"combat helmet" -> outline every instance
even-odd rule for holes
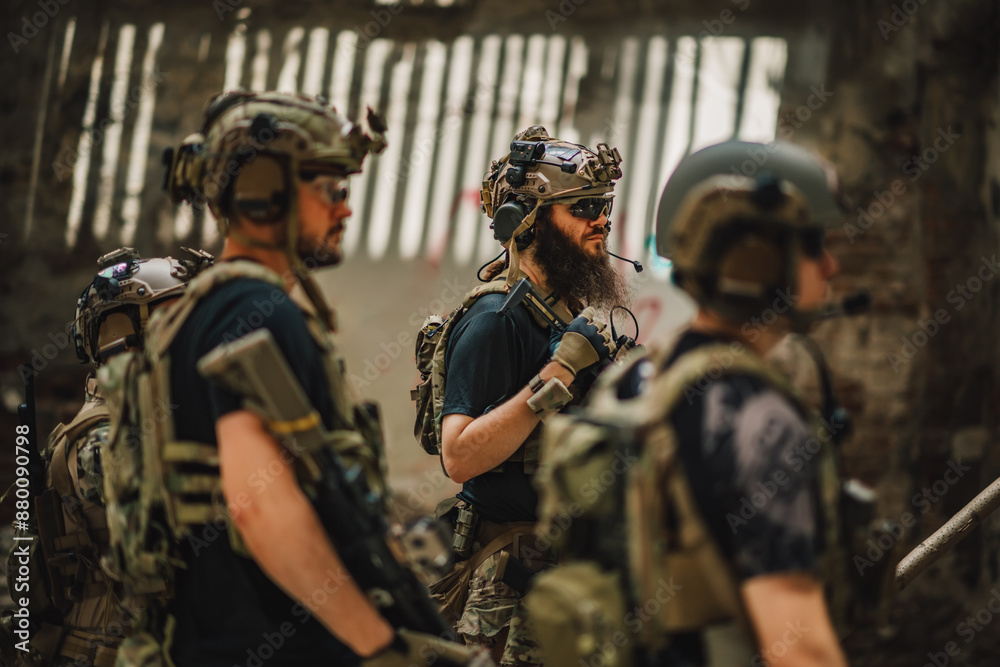
[[[494,236],[510,253],[512,270],[509,275],[516,276],[517,251],[526,248],[533,239],[536,214],[540,207],[558,203],[586,207],[587,214],[599,216],[606,209],[609,214],[614,194],[615,180],[622,177],[621,156],[617,148],[611,148],[605,143],[598,143],[596,152],[584,146],[550,137],[544,126],[532,126],[517,134],[511,142],[509,154],[492,163],[490,171],[484,176],[481,194],[482,211],[491,219]]]
[[[190,136],[177,148],[164,151],[164,163],[167,170],[164,186],[175,202],[206,203],[217,219],[220,233],[232,236],[251,246],[284,252],[296,277],[321,316],[332,326],[332,316],[318,289],[307,275],[307,268],[297,253],[299,234],[298,207],[298,184],[318,176],[344,177],[361,171],[363,160],[369,152],[378,153],[386,146],[384,118],[368,109],[369,134],[340,114],[323,97],[271,92],[234,91],[220,94],[208,103],[200,132]],[[285,223],[284,243],[269,244],[239,233],[229,223],[238,216],[259,224]]]
[[[218,220],[221,234],[228,234],[230,218],[238,214],[257,222],[274,222],[287,218],[297,210],[294,185],[305,176],[325,173],[344,176],[361,171],[363,161],[368,152],[380,152],[384,147],[384,120],[369,109],[368,121],[373,133],[372,137],[342,116],[321,97],[285,93],[236,91],[219,94],[208,103],[200,132],[190,136],[176,149],[167,149],[163,158],[167,171],[164,186],[176,203],[183,201],[206,203]]]
[[[202,251],[190,251],[196,258],[179,260],[171,257],[142,259],[134,248],[124,247],[102,256],[98,261],[99,271],[83,291],[77,302],[72,332],[77,357],[81,364],[93,363],[99,364],[129,347],[139,347],[153,306],[166,300],[180,295],[189,280],[212,262],[212,256]]]
[[[709,147],[682,159],[663,190],[657,216],[657,252],[673,261],[672,280],[700,304],[735,322],[746,321],[798,293],[797,270],[800,252],[817,259],[822,255],[827,228],[837,223],[843,211],[838,195],[834,170],[807,151],[791,144],[761,144],[733,141]],[[795,331],[804,331],[820,314],[820,309],[806,311],[786,302],[780,308]]]

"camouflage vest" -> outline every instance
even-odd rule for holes
[[[669,416],[678,405],[708,381],[735,374],[755,376],[787,399],[818,430],[818,423],[786,379],[750,353],[734,354],[729,345],[717,344],[698,348],[679,357],[664,373],[663,368],[672,351],[672,345],[630,355],[621,367],[611,369],[598,379],[583,413],[553,417],[546,428],[543,441],[543,465],[539,472],[540,501],[538,534],[551,536],[570,562],[540,575],[526,601],[546,657],[561,656],[552,665],[602,664],[619,667],[632,666],[638,648],[649,656],[665,649],[672,634],[699,630],[706,639],[710,664],[747,664],[756,648],[733,568],[719,550],[698,509],[677,450],[677,437]],[[827,583],[844,581],[837,513],[839,483],[833,446],[823,444],[818,456],[819,495],[824,533],[821,566]],[[639,397],[620,399],[617,386],[636,365],[647,358],[659,372]],[[841,600],[831,600],[831,610],[837,618]],[[833,589],[841,596],[846,592],[839,586]]]
[[[29,544],[31,564],[29,585],[32,595],[32,611],[42,622],[30,642],[31,654],[22,656],[24,664],[50,664],[56,659],[81,660],[99,667],[113,667],[116,649],[129,629],[134,611],[124,598],[120,585],[115,583],[101,567],[101,558],[108,549],[108,534],[105,509],[99,502],[103,489],[91,485],[102,483],[96,476],[85,480],[80,477],[80,457],[92,456],[106,438],[110,414],[91,377],[88,381],[88,399],[71,422],[58,425],[50,435],[48,445],[43,454],[46,461],[46,488],[36,500],[37,534],[31,542],[17,542],[11,558],[19,545]]]
[[[445,394],[446,368],[445,360],[449,338],[456,325],[481,297],[491,294],[506,294],[509,290],[505,270],[491,281],[475,288],[466,294],[461,305],[444,318],[438,315],[431,315],[427,317],[417,335],[415,350],[416,367],[420,374],[420,381],[417,387],[411,391],[411,398],[416,404],[416,418],[413,435],[428,454],[437,455],[441,454],[443,407]],[[541,429],[537,427],[507,461],[523,462],[526,473],[531,474],[536,471],[539,454]],[[549,324],[529,310],[534,321],[545,329]],[[502,472],[505,463],[501,464],[489,472]],[[556,308],[560,308],[572,317],[561,303],[557,303]],[[524,273],[519,273],[519,279],[525,277]]]
[[[269,269],[253,262],[237,261],[217,264],[191,280],[181,298],[151,315],[146,334],[144,351],[117,355],[102,370],[101,380],[114,414],[106,457],[115,463],[107,468],[106,479],[109,536],[111,547],[110,567],[132,593],[150,595],[162,602],[172,597],[176,568],[184,566],[179,545],[182,540],[196,546],[224,531],[236,553],[250,557],[227,511],[220,478],[218,448],[213,444],[176,439],[170,391],[170,345],[196,305],[223,284],[236,279],[260,279],[285,293],[281,278]],[[384,454],[378,423],[348,395],[342,362],[324,325],[310,312],[304,311],[310,331],[323,352],[324,364],[337,421],[335,433],[346,434],[330,444],[346,462],[361,464],[372,489],[385,498]],[[148,641],[142,646],[127,645],[131,655],[148,656],[160,649]],[[169,635],[169,628],[151,628]],[[156,642],[169,641],[169,637],[158,636]]]

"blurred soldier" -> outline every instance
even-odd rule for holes
[[[594,312],[620,303],[627,297],[623,279],[610,263],[607,244],[615,182],[621,175],[619,151],[600,143],[597,151],[550,137],[543,127],[531,127],[514,138],[509,155],[495,162],[483,181],[483,209],[493,221],[494,236],[506,247],[506,256],[487,267],[487,284],[468,294],[460,312],[449,318],[449,331],[441,336],[436,349],[443,357],[444,390],[440,426],[442,462],[447,475],[464,486],[451,515],[456,518],[456,548],[472,570],[465,607],[457,610],[457,630],[469,644],[488,647],[501,665],[535,665],[541,662],[532,633],[526,626],[519,600],[531,574],[555,560],[549,549],[537,549],[532,533],[536,517],[537,494],[531,482],[537,465],[540,423],[590,387],[584,373],[604,365],[615,348],[606,324]],[[509,286],[526,277],[568,325],[561,339],[546,320],[522,304],[505,313],[499,312]]]
[[[558,664],[575,665],[600,653],[607,664],[720,665],[845,665],[829,610],[841,611],[840,601],[828,608],[824,583],[841,596],[845,591],[838,514],[839,487],[833,444],[839,423],[824,414],[822,423],[764,357],[789,331],[804,332],[820,316],[838,265],[825,247],[825,224],[838,221],[839,210],[822,167],[802,148],[736,143],[714,146],[683,159],[664,190],[658,217],[658,251],[673,260],[673,281],[697,302],[697,314],[677,338],[603,376],[578,422],[564,417],[546,433],[544,459],[557,461],[542,478],[551,485],[543,502],[545,522],[575,517],[562,543],[576,564],[539,581],[528,603],[547,657],[560,655]],[[618,479],[601,500],[588,499],[580,489],[607,466]],[[756,177],[732,176],[730,166],[744,161],[750,149],[769,158]],[[598,607],[606,622],[571,618]],[[598,629],[578,636],[564,632],[573,626]]]
[[[437,638],[394,631],[347,568],[340,555],[356,545],[331,543],[319,515],[320,480],[335,471],[318,469],[318,451],[295,449],[296,434],[322,432],[329,438],[318,444],[373,480],[365,502],[381,503],[382,451],[374,417],[347,395],[342,361],[332,345],[333,315],[307,269],[338,264],[347,217],[348,176],[360,172],[365,155],[384,148],[382,119],[369,111],[370,136],[318,98],[290,94],[235,92],[218,96],[207,105],[203,127],[168,156],[167,189],[177,201],[207,202],[226,238],[218,262],[191,284],[184,297],[153,319],[144,359],[131,359],[109,370],[124,401],[123,415],[133,429],[141,422],[139,449],[113,438],[112,447],[158,453],[158,459],[137,461],[142,479],[115,477],[108,489],[116,570],[135,589],[161,590],[161,604],[149,607],[120,651],[123,664],[230,667],[235,664],[351,665],[366,657],[370,665],[451,664],[437,653]],[[218,347],[244,338],[265,329],[308,402],[309,416],[296,420],[265,416],[267,404],[295,397],[262,395],[236,375],[210,376],[198,362]],[[304,289],[300,305],[290,294],[296,283]],[[342,515],[361,510],[341,507]]]
[[[30,642],[31,652],[19,654],[17,664],[90,665],[112,667],[119,647],[142,603],[124,595],[121,584],[112,579],[99,563],[109,547],[104,497],[104,469],[114,465],[114,461],[102,460],[101,453],[108,440],[110,414],[93,370],[86,379],[85,404],[70,423],[57,425],[43,454],[46,464],[46,489],[36,501],[39,546],[33,555],[30,588],[34,603],[31,610],[38,627]],[[141,346],[151,310],[181,295],[188,280],[211,262],[211,256],[195,252],[195,260],[166,258],[140,259],[133,248],[122,248],[98,259],[100,270],[78,299],[72,334],[79,363],[101,366],[113,356]],[[27,550],[26,542],[17,542],[13,552]],[[7,569],[12,579],[16,569]]]

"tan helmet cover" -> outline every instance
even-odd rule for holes
[[[526,169],[524,183],[514,187],[507,178],[517,166],[509,154],[492,163],[490,171],[484,176],[481,197],[482,211],[492,220],[497,208],[518,195],[538,199],[538,205],[557,203],[569,203],[576,199],[598,197],[613,198],[614,181],[622,177],[620,153],[617,148],[610,148],[604,143],[598,144],[596,152],[584,146],[550,137],[544,127],[532,126],[516,135],[511,142],[544,142],[544,153],[537,161]]]
[[[773,305],[777,289],[794,296],[798,290],[797,270],[800,247],[795,232],[803,230],[823,230],[814,221],[805,197],[798,188],[787,182],[780,182],[782,195],[776,203],[763,207],[760,201],[757,181],[746,177],[714,176],[702,182],[690,191],[679,207],[670,231],[674,281],[700,304],[709,307],[730,319],[739,320],[758,315]],[[788,316],[796,328],[813,314],[798,312],[790,302],[787,310]]]
[[[738,220],[755,220],[762,227],[770,225],[792,229],[803,229],[814,227],[806,201],[798,189],[787,183],[783,185],[786,194],[778,206],[765,211],[755,200],[755,182],[745,177],[717,176],[704,181],[694,188],[682,202],[671,230],[672,261],[675,267],[685,273],[708,277],[718,275],[723,268],[730,268],[739,273],[752,274],[753,266],[725,267],[719,264],[720,258],[713,256],[711,245],[715,236]],[[765,260],[760,268],[763,273],[768,271],[769,265]]]
[[[368,120],[371,136],[341,115],[321,97],[271,92],[257,93],[238,91],[221,94],[208,103],[201,132],[187,138],[177,150],[164,156],[169,161],[165,187],[175,201],[205,201],[219,221],[221,233],[228,233],[229,197],[237,201],[272,191],[293,200],[296,193],[284,191],[295,187],[300,171],[328,172],[345,175],[360,172],[365,157],[369,152],[378,153],[385,147],[384,120],[369,109]],[[284,175],[275,162],[259,164],[255,174],[247,173],[248,178],[236,178],[261,155],[284,159]],[[289,177],[274,181],[279,174]]]
[[[260,93],[238,91],[220,94],[208,104],[201,132],[186,139],[177,150],[164,153],[168,171],[165,186],[175,201],[206,201],[217,219],[221,235],[232,235],[249,246],[284,252],[297,279],[328,328],[334,328],[332,312],[298,254],[299,227],[298,188],[302,172],[313,172],[346,175],[360,172],[366,154],[380,152],[386,147],[384,118],[368,109],[370,135],[341,115],[323,97],[271,92]],[[268,243],[231,229],[230,218],[238,214],[256,222],[284,224],[283,242]]]
[[[657,253],[672,259],[673,251],[670,245],[672,237],[671,228],[677,223],[682,204],[699,184],[713,177],[726,176],[717,180],[718,188],[745,189],[747,177],[752,179],[767,175],[795,186],[807,202],[813,222],[830,227],[839,225],[844,209],[836,172],[833,167],[819,156],[800,146],[783,142],[766,144],[738,141],[729,141],[707,147],[683,158],[678,164],[662,191],[657,212],[656,229]]]
[[[515,227],[509,237],[503,243],[509,254],[508,284],[512,285],[517,278],[519,266],[517,238],[532,227],[540,207],[557,203],[569,204],[585,198],[597,198],[614,199],[614,181],[622,177],[620,153],[617,148],[611,148],[605,143],[598,144],[596,152],[584,146],[550,137],[544,127],[533,126],[515,135],[511,145],[511,152],[491,165],[491,170],[484,177],[481,192],[482,211],[493,220],[497,229]],[[522,205],[515,208],[514,217],[502,216],[503,222],[496,215],[503,205],[517,201]]]

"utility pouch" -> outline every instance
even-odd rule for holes
[[[432,584],[428,588],[432,598],[438,606],[444,619],[454,628],[464,611],[468,596],[472,576],[488,557],[510,547],[517,529],[502,532],[489,543],[466,560],[459,561],[448,574],[440,580]],[[459,500],[459,505],[465,502]]]
[[[479,514],[471,504],[460,500],[455,507],[456,515],[452,545],[457,559],[466,560],[471,555],[479,521]]]
[[[35,500],[39,534],[52,600],[60,615],[65,615],[72,606],[72,601],[65,596],[64,578],[60,570],[60,565],[67,566],[67,555],[58,553],[54,542],[58,536],[65,535],[62,501],[55,489],[47,488]]]
[[[436,604],[445,620],[450,626],[454,627],[463,614],[468,595],[471,578],[475,568],[473,560],[463,560],[456,563],[450,572],[442,578],[428,586],[428,591]]]
[[[420,381],[416,388],[411,391],[411,399],[415,401],[416,417],[414,428],[414,435],[426,453],[437,455],[440,451],[439,426],[435,421],[440,410],[436,411],[433,402],[434,367],[436,347],[441,338],[439,334],[445,320],[436,314],[426,318],[417,335],[415,347],[415,357],[417,369],[420,374]]]
[[[595,562],[579,561],[541,572],[535,576],[533,585],[524,600],[540,645],[547,656],[560,656],[556,665],[604,665],[608,667],[632,667],[634,647],[631,639],[636,635],[625,626],[625,602],[620,573],[604,571]]]

